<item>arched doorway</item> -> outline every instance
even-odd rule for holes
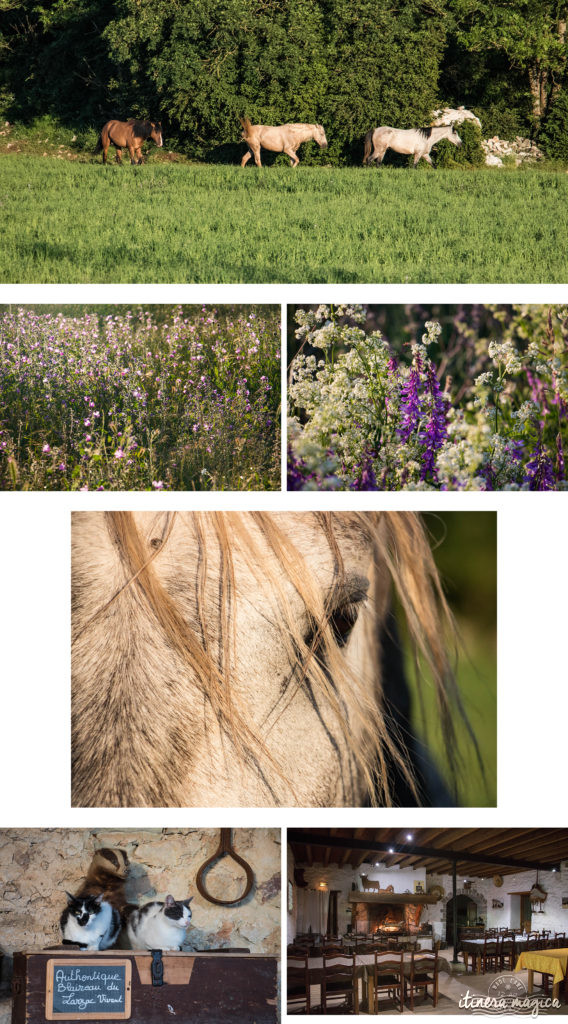
[[[476,925],[479,913],[476,901],[469,896],[464,894],[459,894],[455,898],[457,921],[457,927],[471,927]],[[446,940],[449,944],[453,941],[453,915],[454,899],[450,898],[447,903],[446,908]]]

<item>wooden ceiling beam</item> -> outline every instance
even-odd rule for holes
[[[397,844],[372,841],[366,838],[358,840],[350,837],[331,837],[329,833],[310,832],[291,828],[288,832],[288,841],[292,843],[298,842],[326,848],[332,846],[343,849],[349,847],[355,850],[363,850],[367,853],[383,853],[394,847],[397,853],[414,854],[436,863],[444,860],[451,864],[454,860],[460,863],[486,863],[496,867],[508,867],[520,870],[551,870],[552,866],[559,867],[559,861],[548,863],[533,859],[529,860],[491,855],[470,854],[466,851],[456,850],[445,847],[441,849],[418,845],[415,840],[407,844]]]

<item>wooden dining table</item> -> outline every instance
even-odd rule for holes
[[[564,981],[564,998],[568,1003],[568,947],[557,949],[530,950],[521,953],[517,961],[515,972],[526,969],[528,973],[528,994],[532,994],[534,985],[534,971],[551,975],[553,984],[552,993],[552,999],[560,999],[560,986]]]
[[[364,1005],[368,1008],[373,1006],[374,999],[373,990],[373,978],[374,954],[360,954],[356,956],[356,975],[358,982],[357,1000],[360,1005]],[[310,1000],[312,1007],[321,1004],[321,987],[324,973],[322,955],[308,958],[308,966],[310,990]],[[403,974],[409,977],[412,953],[403,953]],[[437,971],[449,969],[446,961],[438,956],[437,965]],[[353,954],[346,953],[347,957]]]
[[[485,939],[481,938],[476,939],[464,939],[459,941],[458,948],[458,952],[463,952],[465,966],[467,971],[470,955],[474,965],[474,973],[479,973],[481,968],[481,961]],[[516,949],[520,946],[528,941],[528,936],[520,934],[515,936],[514,940]],[[490,942],[499,941],[500,937],[492,937],[487,940]],[[508,942],[511,940],[508,936],[504,941]]]

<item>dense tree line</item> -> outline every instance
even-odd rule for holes
[[[326,127],[330,148],[322,154],[313,145],[312,162],[360,159],[361,139],[370,126],[389,122],[404,127],[428,123],[432,109],[441,103],[465,104],[480,115],[485,134],[530,134],[544,141],[553,155],[568,156],[567,0],[191,0],[43,0],[0,0],[0,104],[5,117],[24,121],[47,114],[72,127],[99,126],[108,117],[161,116],[170,142],[198,158],[233,159],[240,150],[238,115],[268,123],[296,120],[319,121]]]

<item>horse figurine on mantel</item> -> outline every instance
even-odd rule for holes
[[[388,126],[383,126],[372,129],[366,134],[363,164],[368,164],[374,161],[381,164],[388,148],[402,154],[414,155],[414,168],[423,158],[433,167],[430,152],[434,146],[443,139],[447,139],[458,148],[462,145],[462,141],[453,124],[452,125],[432,126],[420,129],[398,129]]]
[[[247,117],[239,119],[243,128],[242,137],[247,144],[249,148],[241,160],[241,167],[245,166],[253,155],[256,166],[261,167],[260,153],[261,147],[276,153],[284,152],[290,157],[291,167],[296,167],[299,162],[296,151],[302,143],[311,139],[317,142],[320,148],[327,148],[327,141],[323,127],[321,124],[290,123],[279,126],[253,125]]]
[[[360,876],[363,888],[363,891],[369,891],[381,894],[394,893],[394,887],[392,884],[387,886],[385,889],[381,889],[379,879],[369,879],[367,875],[361,874]]]

